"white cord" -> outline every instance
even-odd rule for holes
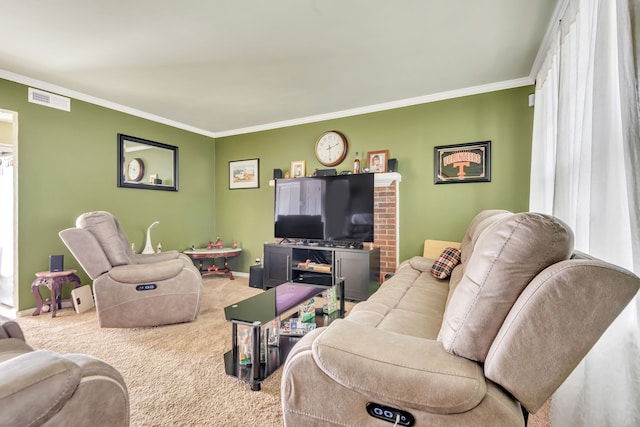
[[[400,414],[397,414],[396,419],[394,426],[395,427],[397,427],[400,420]]]

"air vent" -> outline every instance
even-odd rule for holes
[[[70,112],[70,98],[65,97],[58,95],[50,93],[37,89],[32,88],[28,88],[28,100],[29,102],[54,108],[65,111]]]

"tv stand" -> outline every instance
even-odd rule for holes
[[[264,285],[265,289],[273,287],[286,282],[308,283],[329,286],[334,286],[339,278],[344,278],[345,299],[360,301],[367,299],[371,293],[375,291],[380,284],[380,248],[363,248],[324,246],[319,241],[316,246],[308,242],[304,244],[292,244],[268,243],[264,245]],[[348,244],[350,242],[339,242]]]

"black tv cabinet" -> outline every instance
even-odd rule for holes
[[[350,300],[361,301],[367,299],[372,292],[376,290],[379,285],[380,267],[380,252],[379,248],[370,249],[368,243],[361,249],[312,245],[266,243],[264,247],[264,288],[267,289],[289,281],[324,285],[331,286],[336,283],[336,278],[340,277],[344,278],[345,298]],[[309,259],[310,264],[306,264]]]

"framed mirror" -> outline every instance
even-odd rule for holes
[[[178,147],[122,134],[118,134],[118,160],[117,165],[118,187],[173,191],[178,191]]]

